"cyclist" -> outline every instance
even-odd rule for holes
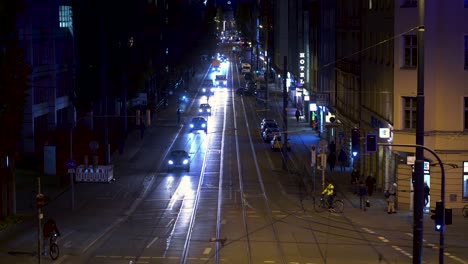
[[[43,255],[47,255],[46,246],[47,245],[48,245],[49,238],[55,233],[59,236],[60,236],[60,232],[57,226],[55,221],[51,218],[49,218],[45,223],[43,229]]]
[[[326,196],[327,201],[329,208],[329,209],[333,209],[333,202],[335,194],[335,188],[333,184],[330,180],[327,180],[327,184],[326,188],[322,191],[322,195]]]

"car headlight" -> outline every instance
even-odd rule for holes
[[[189,160],[188,162],[188,159],[184,159],[183,162],[184,165],[188,164]]]
[[[215,90],[215,88],[211,88],[211,92],[214,92]]]
[[[211,110],[209,109],[207,109],[207,112],[211,112]]]
[[[206,92],[206,88],[203,88],[202,91],[205,92]]]
[[[195,126],[192,124],[190,124],[190,128],[193,128]]]
[[[204,124],[203,122],[202,127],[205,128],[206,126],[205,122]]]
[[[199,112],[203,112],[203,110],[201,109],[199,109]]]
[[[168,163],[169,165],[173,165],[173,161],[171,160],[169,160]]]

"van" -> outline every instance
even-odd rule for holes
[[[248,63],[242,63],[241,66],[241,72],[244,73],[250,73],[251,71],[251,65]]]

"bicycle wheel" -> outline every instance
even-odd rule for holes
[[[335,200],[333,204],[334,211],[337,213],[342,213],[344,209],[344,202],[341,200]]]
[[[326,205],[324,200],[322,199],[324,198],[317,198],[319,199],[314,199],[314,208],[316,212],[320,212],[319,213],[324,211],[327,210],[328,206]]]
[[[56,260],[59,256],[59,248],[57,244],[56,243],[52,243],[50,246],[50,249],[49,254],[52,259],[52,260]]]

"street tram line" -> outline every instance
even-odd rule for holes
[[[189,259],[189,253],[192,235],[194,226],[195,226],[196,216],[200,202],[200,198],[206,171],[207,159],[208,155],[205,154],[203,161],[198,184],[194,201],[193,202],[193,209],[190,216],[189,225],[180,260],[180,264],[186,264]],[[221,215],[222,195],[223,173],[223,161],[220,164],[219,178],[218,189],[218,195],[216,223],[216,236],[215,240],[216,244],[215,257],[215,263],[219,263],[220,235]],[[222,131],[220,155],[221,155],[221,162],[223,158],[224,148],[224,141],[226,122],[227,117],[226,116],[226,100],[225,103],[223,119],[223,127]],[[208,147],[212,142],[210,141],[214,140],[214,137],[210,137],[208,133]]]
[[[244,120],[247,127],[248,137],[250,142],[250,146],[254,161],[256,172],[258,178],[258,182],[260,186],[263,199],[266,209],[268,221],[268,226],[270,226],[272,230],[275,240],[276,246],[281,257],[281,263],[287,263],[285,255],[283,249],[279,240],[278,232],[275,227],[275,222],[272,215],[272,211],[270,203],[265,188],[261,171],[258,162],[251,133],[247,115],[246,112],[246,108],[243,100],[241,97],[241,103],[243,111]],[[244,197],[244,190],[241,190],[242,197]],[[244,225],[248,225],[245,221]],[[246,221],[246,219],[243,220]]]

